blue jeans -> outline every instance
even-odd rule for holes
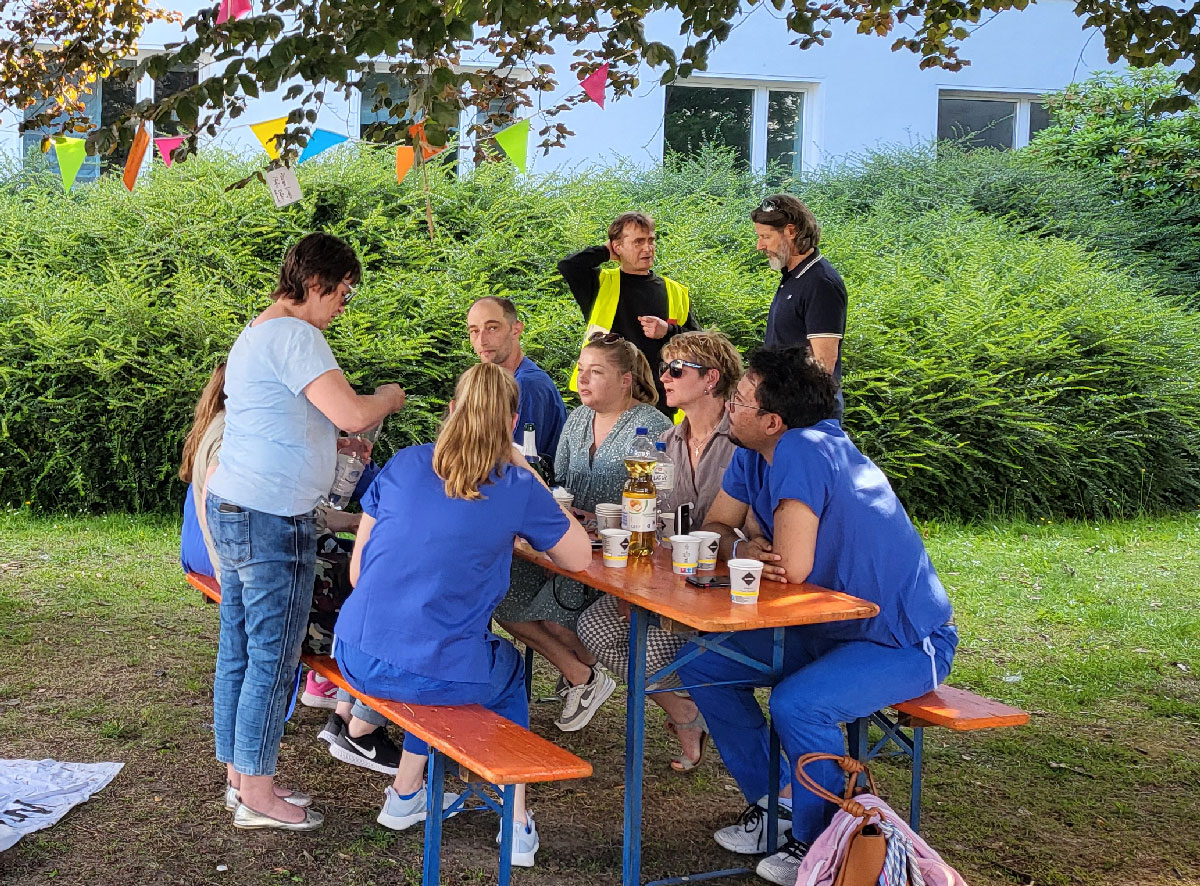
[[[523,658],[511,643],[489,633],[484,640],[489,646],[491,665],[488,683],[470,683],[441,680],[411,673],[378,659],[335,637],[334,655],[347,682],[357,690],[378,698],[423,705],[459,705],[478,704],[525,728],[529,727],[528,700],[525,691]],[[428,753],[428,744],[406,732],[403,744],[404,751],[423,755]],[[357,703],[352,715],[374,722],[361,714],[371,710]]]
[[[206,501],[206,517],[218,555],[221,590],[220,637],[214,686],[214,725],[217,760],[232,764],[238,773],[254,776],[274,775],[312,598],[315,575],[317,530],[312,515],[282,517],[237,506],[210,493]]]
[[[868,642],[832,642],[821,635],[820,625],[786,629],[782,678],[775,682],[767,674],[709,651],[680,668],[680,676],[706,720],[719,754],[750,804],[768,793],[769,728],[753,692],[755,686],[774,686],[769,703],[772,724],[779,735],[784,753],[793,764],[802,754],[816,752],[844,755],[847,749],[840,725],[932,690],[948,675],[958,639],[954,626],[937,628],[928,641],[933,654],[921,646],[894,648]],[[804,788],[783,764],[780,781],[792,783],[793,836],[810,844],[826,826],[837,808]],[[725,645],[758,661],[771,662],[772,630],[741,632]],[[835,763],[823,762],[806,769],[821,786],[840,796],[845,786],[845,775]],[[696,684],[746,679],[748,686],[700,686]],[[691,643],[679,652],[681,657],[696,647]]]

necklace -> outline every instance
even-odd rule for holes
[[[694,442],[689,439],[689,445],[692,449],[693,453],[697,456],[702,452],[704,447],[713,436],[717,430],[717,426],[714,426],[706,436],[699,440]]]

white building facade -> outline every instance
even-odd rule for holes
[[[629,161],[644,166],[660,163],[666,151],[692,151],[706,140],[729,145],[756,171],[778,162],[798,172],[881,147],[917,144],[969,135],[975,143],[1007,148],[1022,146],[1047,120],[1041,98],[1099,70],[1110,70],[1100,33],[1084,29],[1069,0],[1046,0],[1022,10],[999,13],[976,27],[959,52],[971,64],[957,72],[919,69],[919,57],[905,50],[891,51],[892,37],[859,36],[851,27],[837,27],[827,44],[800,51],[780,14],[767,3],[748,8],[737,18],[729,38],[710,54],[708,70],[667,86],[658,85],[659,73],[647,68],[634,96],[608,100],[605,109],[587,101],[558,118],[574,133],[563,148],[530,152],[529,172],[536,173]],[[176,72],[158,84],[147,78],[134,90],[115,81],[104,82],[89,104],[93,117],[108,123],[133,102],[187,85],[206,75],[203,65],[197,70]],[[316,125],[354,138],[375,118],[370,90],[348,98],[330,91]],[[214,141],[233,150],[262,150],[247,124],[284,116],[292,109],[280,91],[249,101],[247,112]],[[0,111],[0,152],[23,155],[40,140],[37,134],[17,135],[15,113]],[[658,13],[647,21],[648,35],[680,50],[684,45],[674,13]],[[570,50],[546,60],[559,70],[559,92],[541,98],[547,108],[578,87],[567,68]],[[159,23],[146,34],[140,49],[147,54],[180,37],[179,31]],[[83,182],[99,174],[100,161],[91,157],[78,178]],[[207,4],[185,0],[180,5],[185,17]],[[469,150],[459,153],[465,171]],[[378,76],[390,77],[382,64]],[[470,64],[487,65],[480,57]]]

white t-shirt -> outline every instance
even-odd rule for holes
[[[207,488],[214,494],[245,508],[282,516],[296,516],[310,512],[332,486],[336,460],[337,428],[305,397],[304,388],[322,374],[339,367],[320,329],[298,318],[282,317],[244,328],[230,352],[226,372],[226,422],[219,466]]]

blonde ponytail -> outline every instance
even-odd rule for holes
[[[483,498],[479,490],[500,467],[510,461],[512,441],[512,417],[518,410],[519,393],[516,381],[508,371],[493,363],[481,363],[471,367],[461,375],[456,385],[453,408],[443,422],[434,447],[432,464],[435,472],[443,481],[447,497],[473,500]]]

